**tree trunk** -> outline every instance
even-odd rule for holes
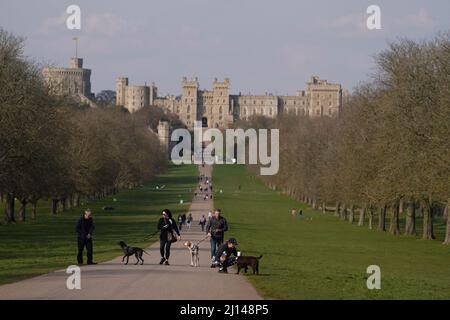
[[[445,239],[443,243],[443,244],[448,245],[450,245],[450,198],[449,198],[446,206],[444,215],[446,220],[446,230]]]
[[[336,202],[335,210],[335,214],[333,215],[338,216],[339,216],[340,208],[340,203],[338,202]]]
[[[61,199],[61,211],[64,212],[67,210],[67,198],[65,197]]]
[[[416,235],[416,221],[415,217],[416,213],[416,204],[414,201],[410,201],[407,206],[406,216],[405,229],[405,235]]]
[[[373,228],[373,219],[374,213],[372,208],[370,208],[368,212],[368,216],[369,220],[368,222],[369,228],[371,231]]]
[[[51,214],[55,215],[57,214],[58,204],[58,199],[52,199],[51,212]]]
[[[404,199],[402,199],[404,198],[400,199],[399,204],[399,212],[401,215],[404,211]]]
[[[31,218],[34,220],[36,219],[37,213],[37,200],[31,202],[32,206]]]
[[[78,209],[80,206],[81,197],[77,192],[76,197],[76,201],[75,199],[76,203],[75,201],[76,204],[75,204]]]
[[[15,198],[13,194],[8,193],[6,194],[5,211],[5,219],[7,223],[16,222],[15,217]]]
[[[323,201],[322,204],[322,213],[325,214],[326,214],[326,201]]]
[[[342,220],[346,220],[347,210],[346,206],[347,205],[343,204],[340,211],[340,217]]]
[[[387,206],[385,205],[383,205],[380,209],[379,215],[378,228],[381,231],[386,231],[386,216]]]
[[[392,206],[391,211],[391,215],[390,224],[389,233],[393,235],[398,235],[400,234],[399,219],[399,215],[400,209],[399,202],[396,201],[394,205]]]
[[[432,214],[432,206],[427,201],[423,206],[423,234],[422,238],[425,240],[433,240],[435,239],[433,227]]]
[[[24,222],[26,221],[26,209],[27,201],[23,199],[21,201],[20,199],[21,206],[19,210],[19,221]]]
[[[352,224],[353,224],[354,220],[354,205],[352,205],[354,204],[350,205],[349,212],[349,223]]]
[[[312,207],[315,211],[317,208],[317,202],[315,196],[312,201]]]
[[[364,225],[365,215],[365,210],[366,212],[364,205],[362,208],[361,206],[360,212],[358,226],[362,226]]]

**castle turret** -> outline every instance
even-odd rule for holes
[[[128,78],[124,77],[118,77],[116,81],[116,105],[119,105],[124,106],[125,104],[126,87],[128,86]]]
[[[158,133],[158,137],[161,145],[163,149],[164,149],[168,157],[170,138],[170,129],[169,122],[165,121],[159,121],[157,129]]]

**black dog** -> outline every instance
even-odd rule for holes
[[[249,266],[251,266],[254,274],[259,274],[259,261],[262,257],[262,255],[258,256],[260,257],[246,256],[239,256],[236,258],[236,262],[237,268],[238,269],[237,273],[238,275],[240,271],[243,267],[246,274]]]
[[[122,261],[123,263],[126,257],[126,263],[124,264],[128,264],[129,256],[135,255],[137,262],[134,264],[137,265],[141,260],[141,266],[144,262],[144,260],[142,257],[144,252],[148,255],[149,255],[146,251],[141,248],[135,247],[130,247],[123,241],[119,241],[118,244],[122,249],[124,253],[124,255]]]

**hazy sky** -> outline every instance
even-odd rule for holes
[[[155,81],[161,93],[179,93],[181,76],[198,76],[202,88],[210,88],[214,77],[231,79],[232,93],[263,93],[294,94],[296,90],[304,88],[306,82],[313,74],[334,82],[339,82],[350,89],[361,81],[366,80],[373,69],[372,55],[386,48],[387,42],[404,36],[416,39],[428,39],[437,32],[450,30],[450,0],[444,0],[347,0],[343,1],[329,0],[302,1],[298,0],[165,0],[120,1],[44,0],[37,1],[13,0],[0,0],[0,26],[16,34],[26,37],[26,55],[40,61],[47,61],[59,66],[67,66],[68,58],[74,55],[73,36],[79,36],[79,56],[84,58],[85,67],[92,69],[92,87],[94,92],[106,89],[114,89],[116,76],[128,76],[132,85]],[[372,4],[380,5],[382,12],[382,30],[369,31],[366,27],[366,8]],[[82,24],[81,31],[67,30],[65,9],[72,4],[80,5]]]

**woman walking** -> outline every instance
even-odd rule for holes
[[[159,221],[157,227],[160,231],[160,249],[161,259],[160,264],[169,265],[170,249],[172,243],[177,241],[181,239],[179,230],[175,221],[173,221],[171,211],[165,208],[162,212],[162,216]]]
[[[206,220],[205,215],[202,215],[202,216],[199,221],[199,225],[201,225],[202,232],[204,232],[205,224],[206,224]]]

